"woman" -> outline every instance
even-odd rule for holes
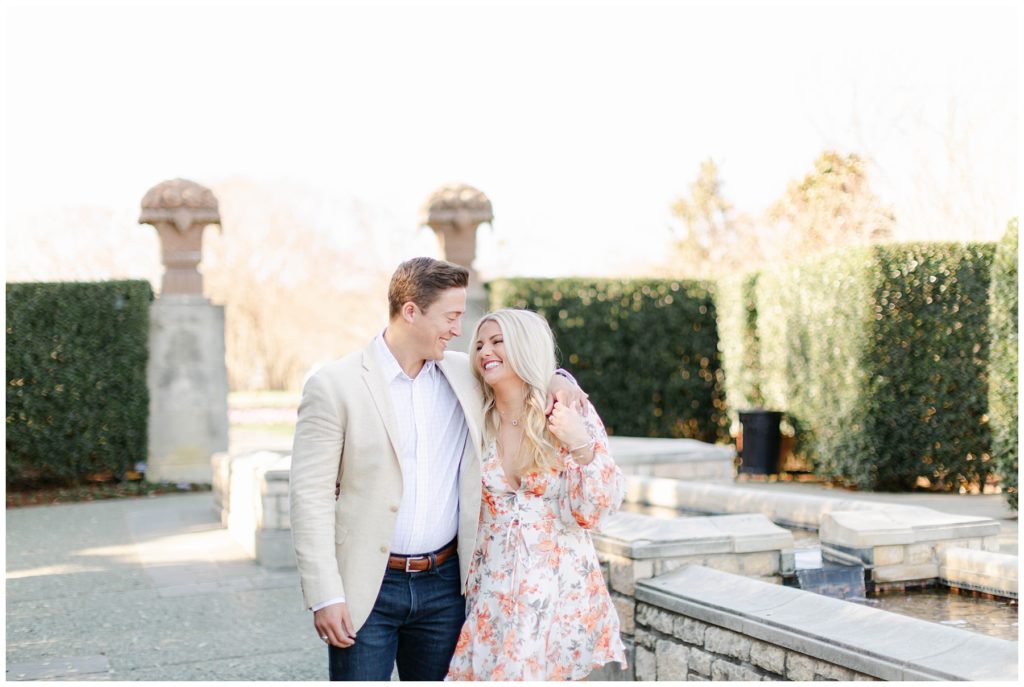
[[[484,316],[473,337],[476,349],[472,364],[484,394],[485,447],[482,456],[483,499],[480,525],[467,588],[467,615],[447,677],[456,680],[564,680],[585,678],[593,669],[613,660],[627,665],[617,618],[588,532],[619,507],[624,494],[624,478],[607,451],[607,435],[592,406],[585,418],[575,410],[556,403],[549,417],[544,417],[545,389],[555,369],[554,340],[545,319],[530,311],[505,309]]]

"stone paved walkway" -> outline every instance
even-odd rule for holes
[[[7,511],[6,672],[7,680],[326,680],[326,649],[316,636],[309,612],[303,609],[296,573],[264,570],[249,558],[221,526],[209,493],[14,509]]]

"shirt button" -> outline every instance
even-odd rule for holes
[[[390,511],[394,513],[397,513],[399,509],[398,506],[393,505],[390,507]]]
[[[386,546],[382,546],[381,545],[380,550],[383,553],[387,553],[388,549],[388,547]]]

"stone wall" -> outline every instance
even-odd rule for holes
[[[640,681],[657,680],[716,681],[809,680],[870,681],[878,679],[820,659],[704,622],[667,611],[641,602],[637,607],[635,645],[635,679]]]
[[[637,680],[718,680],[741,681],[778,680],[890,680],[983,680],[1016,681],[1018,644],[804,591],[692,565],[670,573],[636,583],[635,644],[635,676]]]

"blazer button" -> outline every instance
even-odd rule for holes
[[[393,505],[390,507],[390,511],[394,513],[397,513],[399,509],[398,506]]]
[[[388,547],[386,546],[382,546],[381,545],[380,550],[383,553],[387,553],[388,551]]]

